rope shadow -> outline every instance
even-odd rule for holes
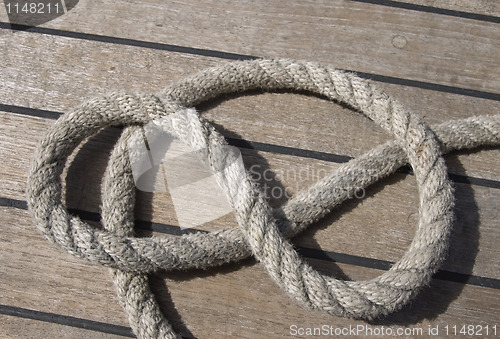
[[[201,277],[207,277],[222,274],[226,274],[240,270],[243,267],[248,267],[255,264],[255,259],[252,257],[237,263],[231,263],[227,264],[207,270],[191,270],[188,272],[179,271],[165,272],[157,272],[150,281],[150,286],[154,293],[164,314],[169,314],[168,318],[175,330],[187,337],[191,338],[194,336],[187,328],[176,308],[174,302],[170,296],[167,284],[165,280],[184,281],[190,280]],[[247,169],[254,165],[259,165],[260,178],[264,179],[263,171],[267,171],[273,179],[264,181],[257,180],[263,187],[267,196],[272,196],[271,192],[275,189],[284,193],[286,189],[281,182],[276,178],[275,173],[271,170],[269,162],[255,150],[249,150],[247,149],[242,152],[243,161]],[[215,99],[206,102],[197,106],[200,112],[207,111],[216,107],[225,101],[245,96],[256,96],[266,92],[259,90],[251,90],[243,93],[231,94],[223,95]],[[146,209],[141,211],[146,220],[151,220],[153,211],[148,206],[152,207],[153,194],[142,192],[138,192],[137,199],[141,199]],[[233,138],[244,140],[242,136],[236,132],[227,130],[222,126],[211,121],[214,126],[223,136]],[[335,262],[328,262],[328,269],[330,274],[334,273],[337,278],[342,279],[349,279]],[[269,200],[271,207],[277,207],[284,203],[286,198],[283,195],[279,198]],[[296,93],[308,96],[326,99],[320,96],[304,92],[290,91],[283,90],[276,93]],[[151,236],[153,232],[142,230],[138,232],[141,236]],[[340,102],[334,102],[342,107],[352,110],[348,105]],[[313,247],[319,248],[317,242]]]
[[[459,273],[471,274],[477,251],[479,235],[478,227],[479,223],[479,217],[476,204],[473,197],[473,191],[470,185],[464,185],[458,184],[460,192],[455,210],[457,217],[452,237],[450,254],[444,266],[459,262],[464,270]],[[401,311],[394,313],[383,319],[369,322],[376,325],[401,325],[405,326],[416,323],[424,319],[433,319],[447,310],[450,303],[459,296],[463,288],[463,284],[438,281],[434,278],[429,289],[425,288],[409,306],[404,307]],[[106,159],[96,158],[89,162],[88,153],[95,150],[95,143],[102,144],[101,150],[109,154],[115,142],[109,142],[109,138],[118,138],[119,132],[105,129],[83,145],[69,166],[66,182],[67,186],[66,203],[68,207],[81,208],[81,190],[100,192],[100,182],[82,182],[83,173],[96,173],[101,178],[104,174],[106,166]],[[151,287],[159,301],[160,305],[177,332],[188,338],[194,338],[182,319],[170,295],[165,279],[171,279],[179,281],[233,272],[241,269],[241,263],[227,265],[209,270],[196,270],[188,273],[184,272],[162,273],[151,276],[150,281]],[[347,213],[357,207],[362,200],[352,200],[341,205],[326,217],[305,231],[301,236],[308,238],[309,246],[315,249],[321,250],[320,246],[314,239],[314,233],[323,228],[332,227],[343,213]],[[256,152],[249,150],[244,158],[246,167],[252,164],[260,164],[262,170],[269,170],[273,173],[267,160]],[[388,185],[395,183],[403,179],[392,176],[368,188],[366,197],[371,197]],[[327,273],[341,279],[349,280],[336,263],[332,261],[328,263]],[[218,130],[225,136],[241,138],[238,134],[226,130],[221,126],[217,126]],[[271,182],[267,182],[269,190],[275,187],[285,190],[283,184],[277,179]],[[137,197],[143,200],[143,206],[152,206],[152,195],[147,195]],[[227,100],[226,97],[202,106],[206,109],[218,105],[217,101]],[[454,171],[458,174],[465,174],[465,168],[455,165]],[[99,205],[85,205],[84,210],[99,210]],[[255,260],[249,259],[242,262],[246,267],[254,264]],[[151,207],[146,215],[146,220],[151,220],[153,216]],[[152,231],[140,231],[141,235],[147,236],[152,235]],[[279,206],[283,201],[279,199],[271,203],[275,206]],[[471,201],[465,201],[462,197],[470,197]],[[468,212],[464,211],[464,206],[468,206]],[[462,232],[468,233],[464,237]]]
[[[470,184],[455,183],[455,219],[450,238],[449,253],[441,268],[446,269],[468,275],[472,274],[478,249],[480,235],[479,228],[480,222],[477,203],[474,198],[474,191]],[[392,325],[409,326],[425,320],[434,320],[440,315],[446,312],[450,306],[461,294],[465,286],[465,282],[453,282],[433,278],[428,286],[423,288],[413,301],[405,306],[400,310],[382,318],[369,322],[374,325]],[[444,157],[448,163],[453,162],[452,172],[463,176],[467,172],[458,159],[458,151]]]

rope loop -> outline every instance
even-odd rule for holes
[[[177,338],[176,334],[160,310],[149,288],[147,273],[162,270],[205,268],[237,261],[252,255],[262,263],[273,280],[293,298],[306,307],[345,317],[369,319],[385,315],[401,308],[427,284],[445,258],[453,219],[453,195],[442,153],[457,149],[500,144],[500,116],[483,116],[450,122],[430,128],[401,104],[356,75],[318,64],[284,59],[274,60],[261,59],[228,63],[188,77],[165,89],[160,95],[116,93],[89,101],[70,113],[62,116],[50,130],[37,148],[28,179],[27,196],[28,206],[35,222],[45,237],[74,255],[110,267],[121,302],[127,312],[134,332],[141,338]],[[221,135],[191,107],[224,94],[248,91],[252,89],[271,91],[286,90],[312,93],[333,101],[343,103],[364,114],[392,135],[394,139],[341,166],[309,188],[298,193],[278,210],[272,210],[259,187],[223,146],[227,144]],[[412,166],[418,186],[420,217],[414,238],[407,251],[390,269],[374,279],[363,281],[344,281],[319,273],[300,257],[288,240],[327,214],[337,205],[348,198],[348,187],[365,187],[392,173],[407,162]],[[208,233],[197,233],[174,237],[137,238],[133,236],[134,219],[135,185],[132,170],[138,155],[128,152],[142,126],[152,121],[187,145],[207,163],[233,209],[239,227]],[[61,175],[68,157],[84,139],[113,124],[128,125],[113,149],[103,182],[102,219],[105,230],[96,229],[68,212],[62,201]]]

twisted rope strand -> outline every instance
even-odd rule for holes
[[[385,176],[395,171],[406,162],[404,152],[392,142],[388,142],[343,165],[309,189],[300,192],[286,204],[281,213],[284,213],[281,225],[290,225],[286,230],[294,233],[284,233],[291,236],[300,231],[315,220],[319,219],[336,205],[348,197],[345,193],[350,187],[358,187],[363,188]],[[474,126],[483,125],[496,126],[496,130],[500,132],[500,116],[485,116],[450,122],[435,126],[444,149],[450,151],[450,144],[456,140],[449,136],[457,137],[453,130],[449,131],[446,126],[453,128],[459,126],[465,130]],[[134,196],[134,185],[131,172],[128,172],[130,186],[126,187],[118,181],[110,181],[116,185],[115,191],[120,193],[109,194],[104,189],[103,196],[112,200],[108,201],[108,205],[119,211],[118,215],[124,215],[127,208],[131,212],[133,205],[126,203],[121,203],[119,197]],[[498,132],[494,134],[483,134],[480,141],[476,137],[474,143],[464,142],[459,149],[463,149],[465,144],[469,147],[476,147],[482,144],[495,145],[500,143],[500,136]],[[120,153],[115,151],[110,158],[108,169],[116,168],[114,157],[118,157],[118,165],[121,161],[128,162],[127,151]],[[235,239],[235,244],[240,244],[242,252],[246,252],[246,247],[239,234]],[[327,310],[333,310],[336,300],[331,300],[323,306]],[[154,327],[154,322],[140,322],[141,318],[136,318],[130,323],[147,324]],[[231,257],[233,251],[222,249],[219,253],[223,256]],[[200,236],[195,247],[204,247],[205,238]],[[196,257],[191,257],[194,262],[198,259],[205,260],[206,252],[200,257],[197,252]],[[124,135],[117,143],[117,150],[120,144],[126,144]],[[231,228],[220,232],[230,234],[238,228]],[[147,319],[153,311],[142,316]],[[161,316],[159,306],[155,311]],[[312,208],[319,205],[323,208]],[[311,211],[317,213],[311,216]],[[397,298],[394,302],[401,302]],[[103,213],[107,210],[103,207]],[[287,263],[282,266],[287,267]],[[310,289],[314,292],[315,288]]]
[[[58,244],[68,252],[111,267],[119,297],[128,314],[132,328],[139,337],[177,337],[161,312],[148,286],[146,273],[162,269],[203,268],[241,259],[252,254],[261,262],[280,287],[305,306],[341,316],[370,319],[399,309],[425,285],[444,259],[453,216],[452,192],[435,132],[440,139],[442,151],[475,147],[482,144],[499,145],[500,116],[477,117],[437,126],[433,132],[416,116],[409,113],[401,104],[354,75],[312,63],[287,60],[255,60],[232,63],[206,70],[164,90],[160,97],[117,93],[91,101],[59,119],[37,148],[28,179],[28,207],[36,223],[46,238]],[[225,93],[239,92],[257,88],[267,91],[286,89],[311,92],[348,105],[366,115],[395,137],[395,141],[389,142],[346,164],[307,190],[300,192],[281,209],[272,211],[262,193],[242,167],[229,166],[234,159],[223,152],[224,138],[194,111],[184,109]],[[132,139],[127,128],[111,156],[103,188],[103,222],[105,230],[96,229],[68,213],[62,202],[60,177],[68,156],[83,139],[111,124],[140,125],[159,118],[163,126],[195,150],[206,149],[200,154],[208,163],[232,205],[239,227],[206,234],[193,234],[174,238],[170,237],[132,238],[133,220],[134,185],[130,169],[131,163],[125,145]],[[351,187],[364,187],[391,173],[407,162],[412,165],[419,188],[420,218],[414,239],[404,256],[382,275],[369,281],[345,282],[320,274],[303,260],[284,237],[291,237],[328,213],[334,206],[347,198],[344,189]]]
[[[154,295],[150,289],[148,276],[144,274],[137,274],[110,268],[110,272],[121,304],[126,311],[129,321],[134,333],[140,338],[160,338],[173,339],[180,338],[175,332],[161,311]],[[122,154],[128,154],[127,150],[129,146],[128,142],[116,144],[110,156],[110,160],[103,180],[102,223],[107,230],[119,236],[134,236],[134,216],[135,194],[128,191],[122,191],[122,187],[129,187],[135,192],[134,181],[128,156],[123,158]],[[141,128],[137,126],[130,126],[123,131],[121,138],[127,140]]]

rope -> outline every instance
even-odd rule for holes
[[[426,285],[445,257],[453,218],[453,203],[452,190],[441,153],[457,149],[500,144],[500,116],[483,116],[436,125],[434,132],[416,116],[409,113],[402,105],[357,76],[313,63],[287,60],[255,60],[231,63],[210,69],[185,79],[163,91],[160,96],[118,93],[90,101],[60,118],[39,145],[29,175],[27,193],[29,210],[43,235],[74,255],[111,267],[121,302],[127,311],[133,331],[141,338],[165,337],[173,339],[176,335],[161,312],[147,284],[147,273],[163,269],[205,268],[243,259],[251,254],[264,265],[269,274],[280,287],[304,306],[337,315],[355,318],[372,319],[400,309]],[[242,168],[228,165],[235,160],[221,152],[225,139],[190,107],[225,93],[233,93],[257,88],[267,91],[289,90],[310,92],[346,104],[366,115],[394,137],[394,141],[378,146],[364,155],[345,164],[307,190],[300,192],[279,210],[271,211],[261,191]],[[112,124],[141,125],[158,118],[164,128],[195,149],[207,149],[202,154],[232,205],[239,227],[206,234],[193,234],[176,237],[133,238],[133,206],[135,198],[127,148],[134,127],[125,130],[112,153],[103,185],[102,213],[105,230],[96,229],[68,213],[61,200],[61,174],[68,156],[83,139]],[[298,255],[286,238],[292,237],[331,211],[333,207],[347,198],[344,187],[364,187],[388,175],[405,163],[412,165],[419,189],[420,218],[414,239],[406,253],[387,272],[369,281],[341,281],[317,272]]]

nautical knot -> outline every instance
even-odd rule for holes
[[[261,59],[228,63],[188,77],[165,89],[160,95],[115,93],[89,101],[59,118],[38,146],[28,178],[27,199],[30,213],[44,236],[73,255],[110,267],[121,303],[127,312],[132,329],[139,338],[174,338],[178,337],[161,311],[149,287],[147,274],[160,270],[207,268],[244,259],[252,255],[263,265],[273,280],[293,298],[306,307],[335,315],[361,319],[372,319],[398,310],[426,286],[446,256],[453,219],[454,198],[442,154],[454,150],[500,144],[500,115],[474,117],[430,127],[401,104],[356,75],[312,62]],[[363,155],[344,164],[309,188],[299,192],[279,209],[270,208],[263,192],[243,167],[230,165],[235,161],[225,150],[226,141],[211,124],[202,118],[192,107],[223,94],[244,92],[252,89],[313,94],[347,106],[364,114],[393,136],[393,140],[374,148]],[[405,254],[390,269],[374,279],[363,281],[344,281],[320,273],[302,259],[288,240],[327,214],[337,205],[348,198],[348,187],[365,187],[392,173],[405,164],[411,165],[418,185],[419,199],[419,221],[414,238]],[[153,120],[161,121],[161,127],[195,150],[205,150],[198,153],[209,166],[233,209],[238,226],[209,233],[198,233],[175,236],[141,238],[133,236],[135,189],[128,146],[133,140],[134,131]],[[69,156],[83,140],[110,125],[126,125],[110,156],[103,184],[102,207],[102,229],[96,228],[69,213],[62,201],[61,175]]]

